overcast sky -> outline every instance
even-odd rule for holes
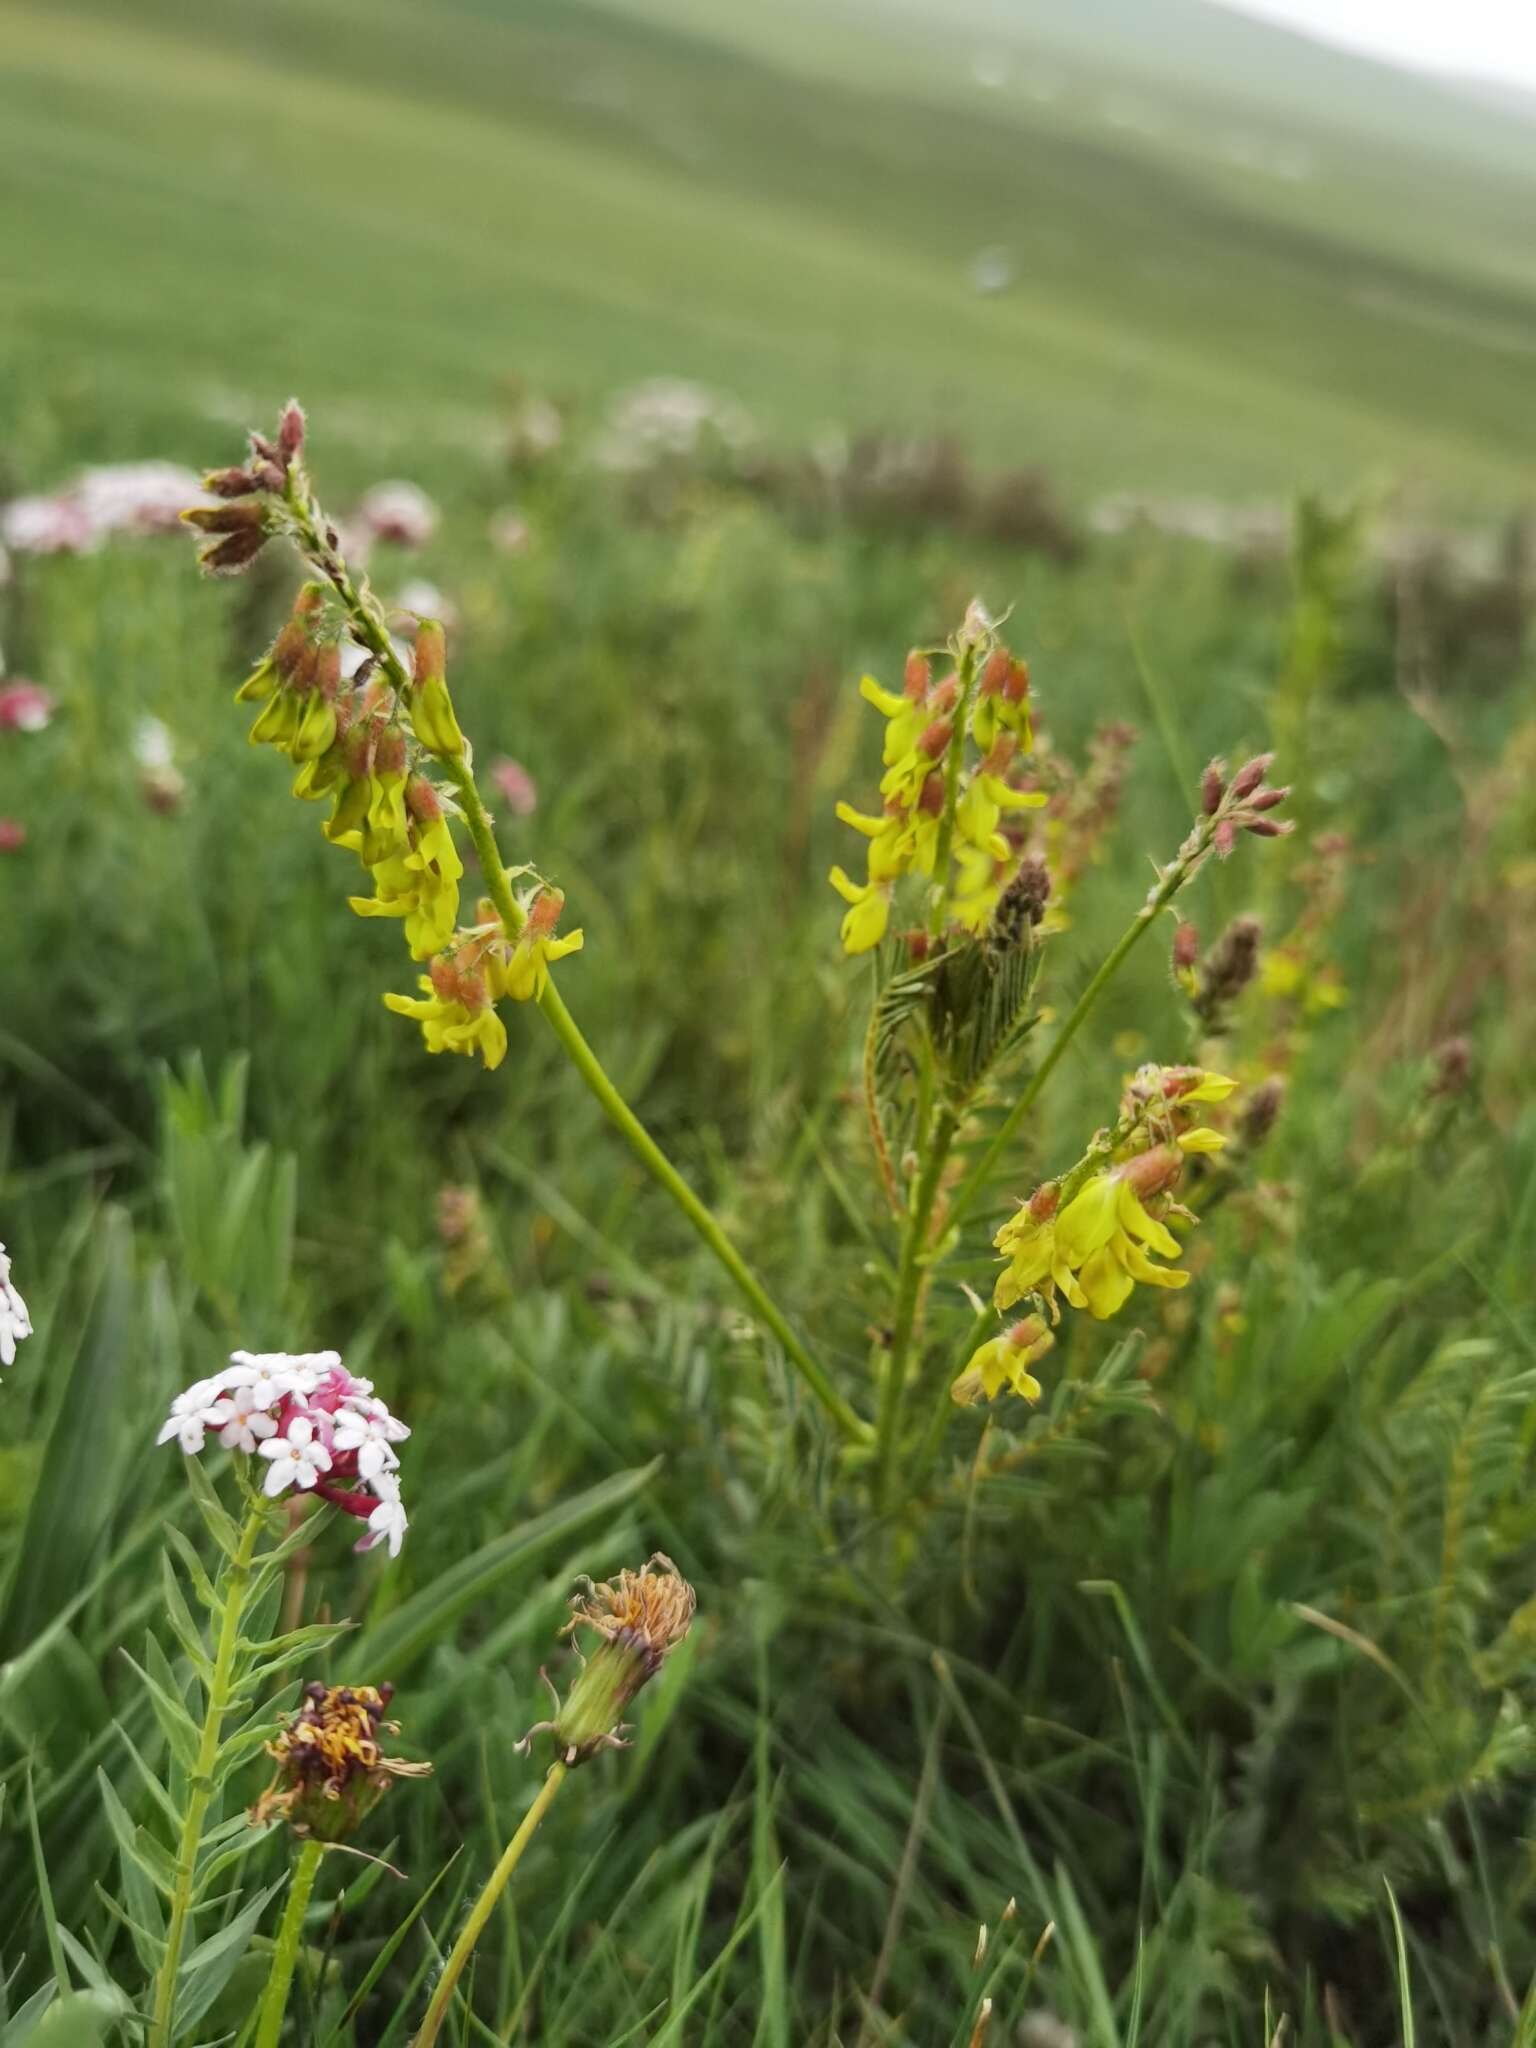
[[[1226,0],[1226,4],[1288,23],[1310,34],[1400,62],[1460,74],[1470,74],[1536,90],[1536,6],[1529,0],[1417,0]]]

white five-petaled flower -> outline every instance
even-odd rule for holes
[[[262,1489],[270,1497],[275,1497],[291,1484],[304,1489],[312,1489],[321,1473],[330,1470],[331,1454],[317,1434],[314,1421],[308,1415],[296,1414],[289,1417],[284,1435],[269,1437],[258,1445],[258,1454],[271,1461]]]
[[[371,1482],[380,1496],[379,1503],[369,1515],[367,1532],[355,1546],[358,1551],[367,1551],[381,1542],[387,1542],[390,1557],[398,1557],[408,1525],[408,1520],[401,1500],[399,1486],[392,1473],[382,1472]]]
[[[223,1412],[223,1423],[218,1440],[225,1449],[238,1449],[250,1454],[255,1452],[260,1441],[276,1434],[277,1424],[254,1389],[248,1385],[237,1385],[217,1405]]]
[[[195,1382],[173,1400],[170,1412],[156,1440],[159,1445],[177,1437],[183,1451],[193,1456],[203,1449],[206,1425],[223,1423],[225,1404],[219,1401],[219,1386],[216,1379],[203,1379]]]
[[[410,1429],[390,1414],[385,1402],[375,1397],[349,1397],[346,1405],[337,1415],[332,1445],[338,1451],[356,1450],[358,1473],[376,1485],[380,1477],[395,1470],[399,1461],[391,1445],[409,1436]]]
[[[26,1304],[10,1278],[11,1267],[4,1245],[0,1243],[0,1363],[8,1367],[14,1363],[17,1343],[32,1334],[32,1326]]]

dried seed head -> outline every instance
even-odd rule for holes
[[[1262,926],[1257,918],[1241,915],[1229,925],[1210,950],[1201,967],[1199,987],[1194,1000],[1195,1012],[1208,1024],[1219,1023],[1223,1013],[1252,980],[1257,969]]]
[[[345,1840],[383,1795],[392,1778],[428,1776],[432,1766],[384,1756],[378,1738],[382,1730],[394,1731],[396,1724],[383,1720],[393,1687],[327,1687],[317,1681],[305,1687],[305,1705],[266,1749],[279,1765],[274,1780],[250,1811],[253,1824],[281,1815],[297,1833],[328,1842]]]
[[[622,1718],[629,1704],[691,1629],[696,1609],[696,1593],[666,1555],[657,1552],[639,1571],[625,1570],[613,1581],[595,1585],[589,1580],[571,1602],[572,1616],[561,1633],[592,1629],[599,1640],[553,1720],[540,1726],[552,1734],[562,1759],[571,1766],[585,1762],[604,1748],[623,1747]],[[531,1730],[518,1747],[526,1747],[536,1730]]]

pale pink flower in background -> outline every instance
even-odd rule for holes
[[[95,545],[96,535],[82,507],[72,497],[62,494],[55,496],[36,495],[14,499],[0,511],[0,538],[15,553],[49,554],[86,552]]]
[[[502,756],[493,761],[490,771],[491,780],[510,811],[519,818],[529,816],[536,810],[538,799],[536,786],[530,774],[523,765],[512,757]]]
[[[456,629],[459,623],[458,609],[452,600],[435,585],[424,579],[414,579],[402,586],[395,598],[391,609],[407,612],[419,619],[425,618],[437,620],[450,632]]]
[[[0,817],[0,854],[14,853],[24,847],[27,841],[27,829],[21,821],[8,817]]]
[[[402,480],[390,480],[373,486],[364,496],[357,509],[357,517],[377,539],[408,547],[421,547],[431,539],[437,528],[439,517],[436,505],[416,484]]]
[[[0,1364],[8,1368],[15,1362],[17,1344],[33,1334],[27,1305],[11,1279],[11,1263],[6,1253],[4,1245],[0,1243]]]
[[[149,807],[162,815],[168,815],[178,808],[186,792],[186,779],[175,764],[173,738],[167,726],[159,718],[147,715],[137,722],[132,741],[132,752],[140,771],[140,789]]]
[[[181,510],[210,501],[202,488],[200,477],[190,469],[165,461],[151,460],[98,466],[84,470],[69,491],[94,536],[105,536],[117,533],[169,533],[179,531]]]
[[[34,682],[18,678],[0,686],[0,731],[34,733],[42,731],[51,723],[55,710],[55,700],[50,692]]]
[[[329,1471],[332,1461],[330,1452],[320,1437],[315,1422],[306,1414],[296,1413],[289,1416],[284,1433],[267,1439],[258,1445],[258,1454],[270,1462],[263,1486],[264,1493],[274,1498],[290,1485],[306,1490],[312,1489],[323,1472]]]
[[[531,532],[526,519],[514,509],[507,508],[493,515],[489,530],[489,537],[493,545],[502,552],[513,555],[525,554],[530,544]]]

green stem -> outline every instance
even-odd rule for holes
[[[696,1195],[624,1100],[551,983],[540,1000],[540,1008],[573,1065],[643,1166],[672,1199],[779,1344],[812,1393],[850,1442],[870,1442],[874,1432],[838,1391],[732,1243],[707,1205]],[[394,649],[376,602],[357,588],[340,553],[327,541],[327,524],[307,481],[295,464],[285,498],[297,526],[300,548],[331,582],[347,611],[356,635],[373,652],[401,698],[407,698],[412,682]],[[487,811],[466,756],[440,764],[453,782],[488,892],[506,931],[515,938],[527,919],[512,890]]]
[[[292,1874],[288,1896],[274,1947],[271,1966],[261,2006],[254,2048],[277,2048],[302,1940],[305,1917],[325,1845],[311,1838],[304,1841]]]
[[[942,1173],[960,1122],[953,1111],[944,1107],[937,1116],[911,1206],[901,1252],[891,1340],[881,1400],[878,1443],[878,1497],[882,1505],[889,1504],[899,1437],[901,1416],[922,1289],[931,1220]]]
[[[639,1161],[674,1202],[768,1329],[827,1413],[851,1441],[869,1441],[873,1434],[806,1348],[709,1209],[678,1172],[619,1092],[551,982],[538,1002],[541,1011],[577,1072]],[[525,922],[501,860],[491,823],[470,768],[461,760],[443,764],[454,783],[491,900],[508,931],[515,935]]]
[[[567,1766],[558,1760],[550,1769],[541,1788],[477,1900],[447,1960],[412,2048],[428,2048],[437,2039],[459,1980],[478,1939],[523,1854],[567,1774]]]
[[[991,1172],[1080,1029],[1132,949],[1183,886],[1204,853],[1210,834],[1211,820],[1202,820],[1188,847],[1171,864],[1152,893],[1090,980],[1048,1051],[957,1194],[949,1214],[952,1226],[962,1222],[988,1181]]]
[[[199,1745],[188,1785],[187,1802],[178,1844],[163,1956],[157,1976],[148,2048],[170,2048],[181,1954],[193,1908],[197,1859],[205,1819],[214,1789],[213,1773],[217,1762],[224,1719],[229,1711],[242,1615],[256,1543],[266,1517],[262,1502],[250,1504],[230,1564],[224,1591],[222,1620],[207,1695],[207,1705]]]

